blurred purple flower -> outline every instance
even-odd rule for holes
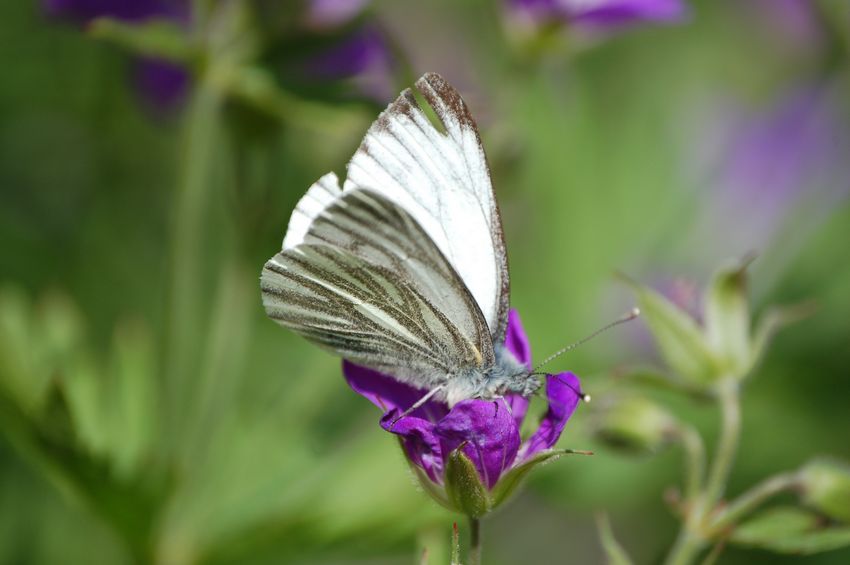
[[[808,216],[806,225],[813,226],[848,192],[845,156],[849,148],[845,117],[836,103],[842,94],[826,84],[799,87],[781,96],[763,112],[748,113],[739,107],[724,107],[719,119],[713,117],[715,154],[709,165],[715,171],[709,185],[711,190],[705,194],[693,237],[703,249],[710,240],[718,254],[713,260],[765,249],[791,214],[805,212]],[[793,240],[801,241],[803,235],[799,232]]]
[[[49,16],[69,19],[85,23],[99,17],[108,17],[126,21],[143,21],[150,18],[159,17],[180,21],[186,21],[189,14],[187,2],[181,0],[44,0],[43,4],[45,11]]]
[[[317,30],[322,30],[338,28],[346,24],[352,20],[362,12],[370,0],[311,0],[308,5],[304,19],[305,26]]]
[[[673,23],[681,21],[686,17],[687,11],[681,0],[507,0],[509,10],[514,17],[528,26],[536,27],[548,24],[567,24],[599,29],[615,28],[638,23]]]
[[[391,96],[394,89],[392,78],[392,60],[384,37],[376,27],[367,23],[358,27],[353,31],[330,44],[316,50],[299,59],[290,72],[294,71],[309,83],[319,83],[333,81],[349,81],[356,92],[378,100],[383,100]]]
[[[427,392],[413,388],[379,372],[345,362],[343,372],[350,386],[384,411],[381,427],[400,437],[407,458],[424,472],[436,488],[444,487],[447,461],[453,451],[459,449],[474,465],[481,483],[488,489],[493,489],[504,474],[554,446],[579,401],[580,381],[572,372],[549,376],[546,381],[546,394],[549,406],[537,429],[525,442],[521,442],[520,431],[530,401],[518,395],[510,395],[494,400],[469,399],[460,402],[450,409],[444,402],[430,401],[407,416],[396,419]],[[507,330],[506,347],[520,361],[530,367],[531,357],[529,344],[516,311],[511,311]]]
[[[825,34],[816,12],[817,8],[811,0],[746,0],[740,4],[745,16],[751,20],[752,28],[755,32],[764,34],[774,49],[783,52],[786,56],[804,54],[815,55],[826,45]]]
[[[113,18],[127,22],[142,22],[150,19],[159,18],[170,20],[186,26],[191,18],[187,0],[44,0],[44,10],[49,16],[74,21],[85,25],[98,18],[103,17]],[[173,62],[152,58],[144,58],[136,61],[134,82],[144,99],[157,110],[168,110],[174,108],[184,99],[190,83],[189,73],[183,68]]]
[[[364,26],[340,42],[310,56],[302,62],[304,74],[323,80],[349,77],[362,73],[375,64],[380,64],[385,60],[386,48],[384,40],[375,28]]]
[[[184,68],[171,62],[158,59],[150,59],[146,58],[138,61],[136,65],[135,76],[135,82],[140,92],[144,93],[145,99],[156,108],[174,108],[184,99],[190,84],[190,76]]]

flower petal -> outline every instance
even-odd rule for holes
[[[397,420],[401,412],[396,408],[386,413],[381,420],[381,427],[388,431],[401,437],[403,448],[409,460],[424,470],[430,479],[437,484],[442,484],[443,466],[443,453],[440,440],[435,433],[435,425],[429,421],[415,416],[406,416]]]
[[[519,461],[525,461],[539,451],[551,448],[558,440],[566,423],[569,419],[580,401],[581,386],[578,377],[572,373],[563,373],[556,375],[547,375],[546,392],[549,404],[548,409],[535,433],[526,441],[521,450]]]
[[[521,363],[525,365],[530,369],[532,359],[530,345],[526,333],[525,333],[518,313],[513,308],[509,312],[508,321],[506,331],[505,346],[516,358]]]
[[[507,403],[504,399],[490,400],[463,400],[455,405],[449,414],[435,426],[435,432],[441,441],[442,454],[447,454],[463,445],[463,452],[475,465],[485,485],[490,489],[495,485],[503,471],[511,466],[516,456],[520,442],[519,430]]]
[[[509,314],[506,332],[505,345],[506,349],[512,353],[519,361],[531,369],[531,351],[529,341],[521,323],[519,315],[514,309],[510,309]],[[529,403],[529,399],[517,394],[509,394],[504,397],[509,406],[516,423],[517,429],[521,429],[522,423],[526,414]]]
[[[387,413],[397,408],[399,414],[410,407],[423,397],[428,391],[412,387],[378,371],[357,365],[348,361],[343,361],[343,373],[350,387]],[[431,400],[409,415],[415,416],[432,422],[436,422],[448,413],[448,406],[444,403]]]
[[[574,7],[572,15],[574,21],[599,26],[618,26],[640,22],[676,22],[684,20],[687,14],[686,6],[679,0],[609,0],[604,2],[600,2],[593,6],[581,7]]]

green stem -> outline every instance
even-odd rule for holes
[[[712,522],[710,528],[713,533],[719,533],[723,530],[733,525],[769,499],[780,493],[792,490],[798,487],[800,480],[799,473],[785,473],[766,479],[733,501],[716,516]]]
[[[703,547],[703,540],[697,535],[693,533],[687,523],[682,527],[665,563],[667,565],[686,565],[692,563]]]
[[[722,425],[720,438],[708,479],[705,492],[706,508],[713,508],[723,495],[739,443],[741,420],[738,380],[728,379],[720,383],[718,394],[722,416]]]
[[[480,526],[480,519],[470,517],[469,521],[470,525],[470,546],[469,559],[470,565],[481,565],[481,549]]]
[[[207,214],[212,182],[211,166],[215,159],[216,137],[222,100],[219,90],[208,81],[202,80],[196,89],[186,120],[181,167],[172,218],[172,236],[167,315],[167,332],[164,341],[166,398],[170,423],[169,429],[182,429],[179,419],[187,400],[185,396],[193,375],[197,373],[199,339],[203,298],[198,291],[198,284],[202,277],[202,259],[204,219]]]
[[[704,480],[705,464],[705,449],[701,438],[697,431],[689,426],[681,429],[679,433],[682,444],[685,451],[686,457],[685,502],[688,504],[696,504]]]
[[[726,378],[720,382],[717,392],[717,396],[721,410],[721,434],[704,491],[688,502],[685,522],[666,560],[666,565],[687,565],[693,562],[708,542],[705,530],[705,520],[722,496],[724,491],[739,442],[741,421],[738,383],[736,379]]]

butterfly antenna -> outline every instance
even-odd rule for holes
[[[633,308],[632,310],[620,318],[598,329],[589,335],[582,339],[563,348],[546,358],[533,369],[531,373],[536,373],[539,369],[565,353],[572,350],[594,338],[600,334],[614,327],[632,320],[636,318],[641,314],[639,308]]]
[[[572,390],[581,401],[588,403],[591,401],[591,396],[576,388],[568,382],[563,380],[557,375],[551,375],[560,382]],[[545,399],[545,394],[539,389],[531,394]],[[536,373],[530,373],[529,376],[549,376],[544,372],[538,372]]]

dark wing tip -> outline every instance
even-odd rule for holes
[[[477,133],[477,126],[465,102],[457,90],[452,86],[440,75],[434,72],[428,72],[416,81],[415,85],[441,120],[445,123],[447,114],[462,126],[471,128]]]

